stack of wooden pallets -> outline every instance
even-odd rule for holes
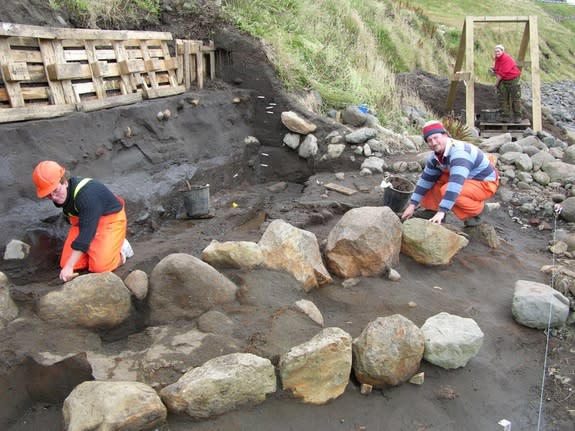
[[[168,42],[172,40],[172,34],[163,32],[111,31],[80,29],[55,28],[0,23],[0,123],[58,116],[77,110],[90,111],[137,102],[143,98],[149,99],[183,93],[194,81],[202,89],[208,63],[210,72],[210,78],[214,78],[215,60],[213,43],[207,45],[199,41],[181,41],[178,46],[189,46],[186,50],[187,56],[180,55],[180,65],[177,57],[171,56]]]

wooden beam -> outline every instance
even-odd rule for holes
[[[452,74],[450,80],[453,81],[468,81],[471,77],[471,73],[469,72],[456,72]]]
[[[172,34],[167,32],[129,31],[114,31],[83,29],[78,29],[51,27],[36,26],[8,23],[0,23],[0,36],[13,36],[18,37],[24,34],[29,37],[43,39],[65,39],[88,40],[108,40],[121,41],[145,39],[172,40]]]
[[[524,22],[528,22],[530,17],[528,16],[476,16],[471,18],[473,18],[473,22],[478,23],[511,23]]]
[[[464,21],[463,29],[455,65],[454,68],[454,73],[460,72],[465,54],[466,33],[467,33],[466,21]],[[455,99],[458,81],[452,80],[449,87],[447,99],[446,104],[446,111],[450,111],[452,110]]]
[[[10,82],[5,74],[4,68],[1,68],[0,71],[9,99],[12,108],[24,107],[24,100],[22,94],[20,90],[20,86],[18,82]],[[5,38],[0,38],[0,64],[9,64],[13,62],[11,56],[11,49],[7,39]]]
[[[531,74],[532,80],[531,84],[532,100],[532,107],[533,131],[542,131],[541,104],[540,73],[538,39],[537,16],[531,16],[528,23],[529,31],[530,48],[531,68]]]
[[[61,80],[82,79],[91,78],[91,70],[89,65],[77,63],[65,63],[63,64],[51,64],[47,66],[48,76],[50,80]]]
[[[466,34],[466,70],[471,72],[470,80],[466,84],[466,125],[472,129],[475,125],[474,91],[474,83],[475,79],[473,69],[474,71],[474,23],[472,17],[466,17],[466,25],[467,29]]]
[[[6,109],[0,109],[0,123],[4,123],[37,119],[50,118],[58,117],[75,111],[75,105],[57,105],[51,106],[47,105],[40,107],[26,107]]]
[[[114,107],[140,102],[142,99],[142,93],[130,93],[132,94],[121,95],[105,98],[107,99],[86,101],[76,105],[79,111],[88,112]]]
[[[6,82],[11,82],[26,81],[30,80],[30,75],[27,66],[27,62],[14,62],[1,65],[3,67],[2,74]]]

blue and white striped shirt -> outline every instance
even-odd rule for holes
[[[433,152],[428,159],[422,174],[411,197],[411,202],[417,206],[423,197],[432,187],[444,172],[449,172],[449,178],[446,191],[439,205],[439,211],[449,212],[460,194],[464,181],[468,179],[483,181],[497,181],[497,172],[484,153],[474,145],[461,141],[449,139],[442,160]]]

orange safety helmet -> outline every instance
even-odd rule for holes
[[[36,189],[38,198],[44,198],[54,191],[64,176],[66,170],[56,162],[52,161],[41,161],[35,168],[32,175],[32,178],[37,190]]]

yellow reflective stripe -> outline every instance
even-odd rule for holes
[[[74,191],[73,198],[75,199],[78,193],[84,185],[85,185],[92,179],[90,178],[83,178],[78,184],[76,187]]]

